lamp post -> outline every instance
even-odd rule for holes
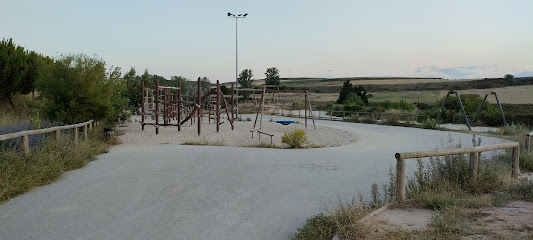
[[[245,13],[246,14],[240,14],[236,15],[229,12],[228,11],[227,16],[231,18],[235,18],[236,26],[236,96],[237,94],[236,106],[237,110],[236,111],[236,116],[234,117],[238,118],[238,109],[239,111],[238,104],[239,97],[238,92],[238,44],[238,36],[237,38],[238,29],[237,20],[240,18],[247,18],[245,17],[249,14]]]

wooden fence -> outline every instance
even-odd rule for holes
[[[531,133],[526,134],[525,141],[525,151],[526,153],[530,153],[531,151],[531,137],[533,136],[533,132],[529,132]]]
[[[378,112],[368,112],[346,111],[320,110],[315,110],[313,114],[314,114],[315,119],[320,120],[343,121],[347,120],[351,116],[363,117],[364,116],[372,120],[377,120],[383,117],[389,117],[393,115],[397,115],[411,121],[417,121],[417,123],[419,119],[424,119],[429,118],[429,115],[415,114],[408,113],[404,113],[396,114],[398,113]],[[301,118],[303,115],[300,110],[288,110],[283,108],[279,108],[274,110],[274,114],[284,116]],[[317,117],[316,112],[319,112]],[[310,116],[307,117],[310,118]]]
[[[519,174],[519,142],[511,142],[507,143],[485,146],[481,146],[470,148],[463,148],[447,150],[412,152],[396,153],[395,158],[397,159],[396,174],[396,188],[397,200],[401,202],[405,201],[406,174],[405,171],[405,159],[408,159],[440,156],[464,154],[470,154],[470,168],[472,172],[472,177],[470,180],[474,186],[477,182],[477,178],[479,155],[482,152],[513,148],[512,174],[513,178],[517,179]]]
[[[55,132],[55,138],[58,142],[60,134],[60,130],[74,129],[74,141],[77,145],[78,135],[78,128],[83,127],[83,133],[84,139],[87,139],[87,129],[91,130],[93,126],[94,120],[89,120],[89,121],[82,123],[64,126],[59,126],[50,128],[31,130],[24,131],[13,133],[8,134],[0,135],[0,141],[16,138],[22,137],[22,147],[23,153],[27,154],[30,152],[29,141],[29,136],[33,135],[42,134],[53,132]]]

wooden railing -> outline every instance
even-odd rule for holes
[[[531,151],[531,138],[533,135],[533,131],[531,132],[527,134],[526,133],[525,142],[525,151],[526,153],[530,153]]]
[[[78,135],[78,128],[83,127],[83,133],[84,139],[87,139],[87,129],[91,130],[93,126],[94,120],[89,120],[89,121],[82,123],[64,126],[60,126],[42,129],[30,130],[13,133],[8,134],[0,135],[0,141],[16,138],[22,137],[22,145],[21,147],[24,153],[26,154],[30,152],[29,141],[29,136],[33,135],[42,134],[53,132],[55,132],[55,138],[58,142],[60,134],[60,130],[74,129],[74,141],[77,145]]]
[[[382,117],[382,116],[386,116],[397,115],[401,117],[414,119],[411,121],[418,121],[419,117],[424,119],[429,117],[429,115],[418,114],[406,113],[400,113],[400,114],[385,112],[368,112],[346,111],[320,110],[316,110],[312,112],[317,112],[318,112],[318,116],[314,113],[314,117],[318,120],[345,121],[349,116],[354,115],[358,117],[364,116],[368,116],[371,120],[376,120]],[[282,108],[276,109],[275,115],[277,115],[302,118],[303,116],[300,110],[289,110]],[[327,113],[323,116],[323,112]]]
[[[470,180],[474,186],[477,182],[477,178],[479,155],[482,152],[513,148],[512,161],[512,177],[517,179],[519,174],[519,142],[511,142],[507,143],[485,146],[481,146],[470,148],[463,148],[447,150],[426,151],[418,152],[412,152],[396,153],[395,158],[397,159],[396,176],[396,190],[397,200],[401,202],[405,201],[406,174],[405,171],[405,159],[407,159],[442,156],[464,154],[470,154],[470,168],[472,172],[472,177]]]

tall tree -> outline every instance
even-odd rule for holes
[[[210,91],[211,83],[210,84],[210,79],[206,77],[202,77],[201,80],[201,86],[202,92],[206,93],[206,92]]]
[[[127,93],[126,80],[121,78],[121,69],[118,67],[113,68],[112,66],[106,74],[106,78],[107,84],[112,90],[111,94],[112,114],[107,119],[111,121],[122,120],[126,120],[130,115],[125,113],[129,106],[129,98],[127,97]]]
[[[251,69],[244,69],[239,75],[238,79],[238,83],[240,84],[242,88],[251,88],[252,86],[252,81],[253,73]],[[244,100],[248,100],[250,93],[249,91],[242,91],[240,92],[241,94],[240,95],[244,96]]]
[[[129,71],[124,74],[123,78],[125,82],[125,95],[129,100],[129,107],[132,112],[138,112],[138,110],[141,106],[142,100],[142,88],[141,77],[137,75],[134,67],[131,67]]]
[[[265,73],[266,77],[265,83],[268,85],[275,85],[279,86],[280,84],[279,70],[277,68],[273,67],[270,68],[269,67]]]
[[[12,39],[7,40],[3,39],[0,43],[0,95],[5,98],[7,98],[11,105],[14,110],[15,106],[11,98],[19,89],[19,85],[25,75],[26,69],[26,59],[25,55],[24,48],[20,46],[16,46],[12,41]]]
[[[338,100],[335,102],[338,104],[342,104],[347,97],[350,92],[352,92],[352,85],[350,82],[350,80],[346,80],[343,84],[343,86],[340,92]]]

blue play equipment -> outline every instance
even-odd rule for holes
[[[292,123],[296,123],[293,121],[283,121],[279,120],[281,121],[276,121],[276,123],[279,123],[283,125],[288,125]]]

